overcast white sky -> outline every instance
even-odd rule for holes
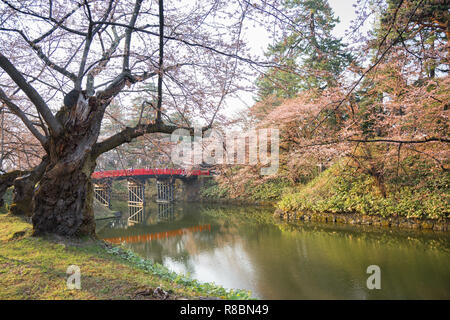
[[[349,28],[351,21],[355,19],[355,9],[352,5],[356,4],[357,0],[328,0],[334,12],[335,16],[340,18],[340,23],[335,26],[334,35],[341,38],[345,41],[345,31]],[[228,115],[245,109],[254,103],[253,95],[250,93],[242,93],[239,97],[239,99],[231,98],[227,99],[227,103],[224,112]],[[261,30],[261,32],[252,32],[252,37],[247,39],[249,45],[255,53],[261,54],[266,50],[268,45],[270,42],[268,35],[265,31]]]
[[[333,9],[336,16],[340,18],[340,23],[336,26],[335,31],[335,35],[339,37],[344,37],[345,32],[350,25],[351,20],[355,19],[355,9],[353,6],[358,1],[354,0],[329,0],[330,5]]]

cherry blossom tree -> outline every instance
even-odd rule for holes
[[[193,132],[193,118],[206,129],[223,116],[220,111],[227,96],[236,93],[240,87],[239,81],[251,71],[270,65],[250,55],[246,47],[243,35],[250,22],[263,24],[269,19],[281,16],[279,1],[268,2],[226,1],[217,0],[192,2],[136,0],[32,1],[2,0],[0,6],[0,82],[0,102],[20,120],[40,145],[43,156],[40,163],[29,177],[29,184],[38,186],[27,193],[32,199],[32,219],[35,234],[52,233],[67,236],[95,235],[95,226],[92,208],[92,186],[90,178],[100,155],[146,134],[159,133],[169,134],[180,127]],[[100,135],[103,120],[113,102],[120,105],[125,115],[132,103],[149,85],[156,88],[151,99],[141,104],[141,115],[154,114],[151,119],[140,118],[131,126],[119,126],[117,131],[106,137]],[[63,97],[73,90],[82,91],[75,107],[63,106]]]

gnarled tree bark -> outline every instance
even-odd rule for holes
[[[36,185],[42,176],[45,169],[48,163],[47,157],[44,157],[41,163],[31,171],[21,176],[17,177],[14,181],[13,185],[14,187],[12,203],[9,210],[11,214],[16,215],[23,215],[31,217],[32,213],[32,201]]]
[[[62,135],[50,138],[47,147],[48,161],[37,188],[34,193],[33,204],[33,214],[32,219],[35,236],[47,233],[57,234],[63,236],[95,236],[95,224],[92,206],[93,198],[93,189],[91,179],[96,163],[96,156],[92,154],[92,149],[96,142],[100,131],[101,120],[104,110],[100,101],[92,96],[89,100],[90,111],[86,120],[81,119],[80,110],[75,110],[77,121],[65,129]],[[70,111],[64,108],[56,116],[61,123],[65,123]]]
[[[95,167],[95,160],[87,154],[82,160],[68,164],[68,167],[61,170],[56,175],[53,169],[66,164],[63,159],[55,159],[53,163],[49,164],[35,192],[33,200],[33,214],[32,219],[34,230],[34,235],[40,235],[48,233],[56,234],[64,236],[81,236],[86,235],[91,236],[95,236],[95,226],[94,215],[92,207],[93,195],[93,189],[90,177]]]
[[[7,189],[11,187],[13,184],[16,178],[27,173],[26,171],[14,170],[16,171],[9,172],[2,175],[0,175],[0,207],[4,206],[4,201],[3,197]]]

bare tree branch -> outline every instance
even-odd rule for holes
[[[4,91],[0,88],[0,98],[3,102],[11,111],[13,113],[20,118],[25,125],[36,138],[40,141],[43,146],[46,144],[47,140],[37,129],[33,124],[27,117],[23,111],[7,97]]]
[[[162,94],[163,67],[164,45],[164,13],[163,0],[159,0],[159,54],[159,58],[158,87],[157,112],[156,121],[161,123]]]
[[[113,149],[118,146],[124,143],[129,143],[134,139],[143,135],[153,133],[161,133],[172,134],[175,130],[180,129],[184,129],[189,131],[191,136],[194,135],[194,128],[184,127],[173,125],[167,125],[162,122],[154,122],[149,124],[140,124],[133,127],[128,127],[116,134],[96,144],[93,148],[93,153],[94,157],[98,157],[101,154]],[[208,125],[209,126],[202,127],[200,131],[204,132],[212,127]]]
[[[22,90],[34,104],[37,110],[42,116],[49,127],[53,135],[58,136],[62,132],[63,128],[62,126],[52,113],[48,106],[39,94],[26,80],[22,75],[6,57],[0,52],[0,66]]]
[[[36,53],[41,60],[49,67],[67,77],[73,81],[76,81],[77,78],[76,75],[64,68],[57,65],[53,62],[50,59],[47,55],[46,56],[39,45],[38,45],[34,42],[28,39],[28,38],[21,30],[4,28],[0,28],[0,31],[11,31],[19,33],[22,37],[30,46]]]
[[[78,30],[72,29],[64,25],[61,21],[57,21],[57,20],[51,17],[45,17],[32,12],[22,10],[12,5],[12,4],[5,0],[0,0],[7,5],[12,9],[22,14],[23,14],[35,17],[41,19],[45,21],[50,21],[54,23],[60,27],[61,28],[71,33],[85,37],[87,34],[83,32]],[[78,7],[77,9],[82,5],[78,3]]]
[[[123,65],[123,71],[129,70],[129,67],[130,49],[132,32],[136,22],[140,9],[142,2],[142,0],[136,0],[132,16],[129,23],[129,27],[126,30],[126,35],[124,52]]]

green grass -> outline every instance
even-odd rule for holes
[[[410,218],[431,219],[448,218],[450,209],[449,202],[450,177],[447,172],[438,177],[434,177],[421,172],[404,177],[409,183],[399,183],[398,179],[386,182],[387,198],[382,197],[373,178],[366,174],[354,172],[352,168],[345,168],[338,163],[333,166],[305,185],[299,186],[296,192],[288,193],[277,203],[277,207],[286,212],[302,211],[317,212],[346,213],[357,213],[365,215],[379,215],[385,217],[396,215]],[[420,184],[413,179],[420,180]]]
[[[201,188],[200,190],[200,194],[202,198],[207,199],[225,199],[229,198],[229,191],[227,187],[219,185],[215,180],[209,178]]]
[[[291,184],[283,178],[275,178],[263,182],[255,184],[254,181],[248,181],[244,190],[239,196],[234,198],[239,200],[259,202],[259,201],[268,202],[274,202],[281,199],[282,195],[292,188]],[[216,181],[211,179],[200,189],[200,194],[203,199],[211,200],[222,199],[231,199],[229,187],[225,184],[220,184]]]
[[[266,181],[262,183],[255,185],[249,185],[247,196],[253,200],[258,201],[258,200],[267,201],[276,201],[281,199],[282,195],[286,193],[291,188],[291,184],[285,179],[279,178],[275,178]]]
[[[93,207],[95,218],[96,219],[102,219],[113,218],[115,217],[114,213],[115,212],[104,206],[96,199],[94,199],[93,203]]]
[[[151,294],[155,288],[160,287],[169,293],[169,299],[176,299],[182,297],[190,299],[196,299],[200,297],[217,297],[225,299],[249,299],[249,292],[238,290],[228,290],[210,283],[202,284],[195,280],[171,272],[161,265],[155,264],[119,247],[108,245],[101,241],[89,239],[71,240],[61,238],[39,237],[32,237],[32,226],[20,218],[8,215],[0,215],[0,299],[159,299]],[[80,267],[81,273],[81,290],[69,290],[66,284],[68,276],[66,272],[69,265],[76,265]]]

